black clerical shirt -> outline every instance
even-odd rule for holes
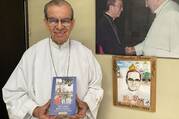
[[[118,33],[117,27],[114,23],[113,19],[108,15],[107,14],[103,14],[102,18],[98,22],[96,30],[97,30],[96,33],[96,49],[97,47],[96,52],[99,53],[100,53],[101,48],[103,52],[105,54],[124,55],[125,54],[124,45],[122,42],[122,40]]]

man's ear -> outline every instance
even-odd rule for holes
[[[73,28],[75,24],[75,20],[73,18],[71,27]]]
[[[46,25],[47,25],[47,19],[45,17],[44,20],[43,20]]]
[[[109,10],[111,11],[112,10],[113,12],[114,6],[113,5],[109,5]]]
[[[43,19],[45,20],[43,20],[46,28],[49,29],[49,27],[48,22],[46,18]]]

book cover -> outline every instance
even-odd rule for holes
[[[54,77],[53,79],[51,95],[51,100],[50,104],[49,115],[74,115],[76,112],[76,77]]]

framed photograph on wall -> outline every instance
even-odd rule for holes
[[[96,0],[96,53],[99,54],[126,55],[124,49],[127,46],[131,47],[138,44],[144,40],[147,33],[152,23],[153,19],[153,15],[148,8],[145,7],[145,0],[121,0],[122,2],[118,3],[114,3],[113,4],[111,0]],[[117,14],[113,15],[113,13],[111,9],[120,9]]]
[[[133,55],[136,56],[154,56],[162,58],[179,58],[179,44],[178,39],[179,35],[178,33],[179,31],[178,26],[179,22],[177,15],[179,12],[176,8],[179,8],[178,4],[179,0],[166,0],[159,3],[154,3],[155,9],[149,5],[148,0],[96,0],[96,33],[95,31],[96,37],[96,54],[104,55],[116,55],[129,56]],[[159,30],[160,28],[160,32],[156,32]]]
[[[156,58],[154,57],[140,56],[113,56],[113,101],[114,105],[118,106],[122,106],[132,108],[149,111],[154,112],[155,112],[156,108]]]

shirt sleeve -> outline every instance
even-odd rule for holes
[[[179,12],[174,12],[170,13],[172,14],[170,18],[172,20],[171,23],[171,29],[170,27],[171,31],[170,29],[171,34],[171,38],[169,43],[170,45],[170,50],[171,48],[170,53],[171,58],[172,56],[175,57],[179,57],[179,39],[178,41],[179,37],[179,26],[178,28],[179,24]]]
[[[143,55],[143,53],[144,41],[139,44],[135,46],[134,46],[136,54],[137,55]]]
[[[89,117],[91,119],[96,119],[99,106],[101,101],[103,97],[103,89],[101,88],[102,74],[101,69],[99,64],[93,55],[92,55],[89,61],[89,77],[88,75],[89,79],[89,84],[88,91],[85,97],[84,96],[84,101],[88,104],[89,108],[88,112],[87,113],[87,117]]]
[[[3,94],[3,99],[6,104],[6,106],[8,113],[10,119],[23,119],[28,117],[28,118],[32,116],[33,111],[37,105],[32,99],[29,95],[28,93],[28,89],[26,83],[23,69],[21,68],[19,64],[18,65],[15,69],[11,75],[9,79],[5,85],[2,90]]]
[[[179,29],[179,15],[178,11],[174,10],[172,10],[165,13],[165,14],[161,16],[160,21],[158,24],[158,27],[160,27],[160,29],[162,29],[158,34],[158,36],[154,39],[159,42],[157,44],[154,48],[149,48],[150,52],[156,56],[163,57],[169,57],[174,58],[179,57],[179,45],[178,47],[179,42],[178,37],[179,39],[179,33],[178,35]],[[158,29],[154,30],[157,31]]]

